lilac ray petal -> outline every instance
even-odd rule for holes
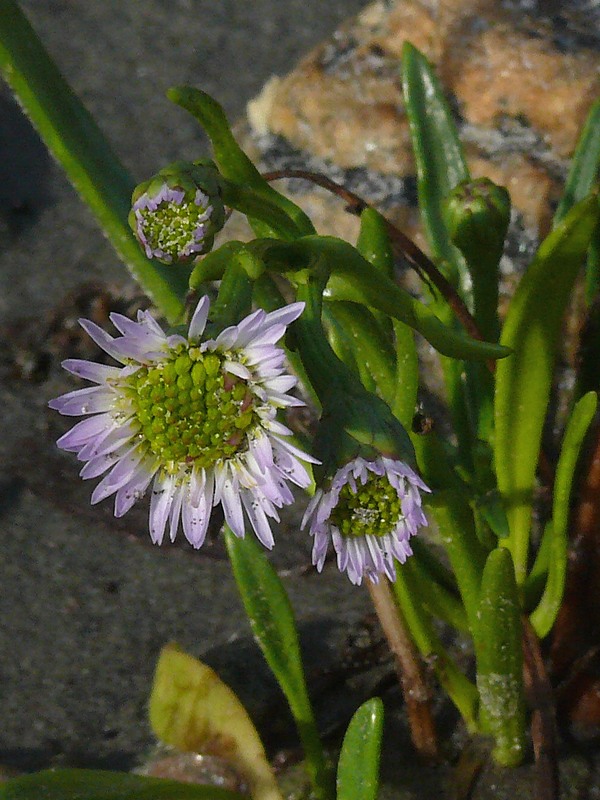
[[[320,464],[320,461],[309,454],[298,448],[290,442],[277,436],[273,436],[272,439],[278,443],[285,451],[305,462],[315,464]]]
[[[304,310],[305,306],[305,302],[295,302],[267,314],[266,317],[265,323],[270,326],[276,323],[280,323],[286,326],[299,318]]]
[[[273,535],[266,515],[260,503],[254,495],[248,491],[241,491],[241,499],[253,529],[260,542],[268,549],[272,549],[274,542]]]
[[[223,509],[226,523],[236,536],[243,538],[245,530],[243,513],[241,500],[239,491],[236,491],[231,480],[227,479],[223,485],[221,502]]]
[[[160,545],[163,541],[165,529],[173,500],[174,481],[174,477],[168,474],[164,475],[158,473],[155,479],[152,489],[149,516],[149,524],[150,536],[153,543]]]
[[[104,382],[109,379],[117,379],[121,376],[122,368],[110,366],[80,359],[67,359],[62,362],[61,366],[69,372],[82,378],[99,384]]]
[[[175,489],[174,499],[171,508],[169,524],[169,537],[171,542],[175,541],[181,517],[182,504],[183,502],[186,489],[185,485],[183,483]]]
[[[188,339],[191,341],[196,341],[201,337],[205,330],[210,304],[209,297],[205,295],[199,300],[191,320],[188,332]]]
[[[79,323],[85,331],[98,345],[102,349],[110,355],[116,360],[124,364],[126,362],[116,344],[116,340],[94,322],[84,319],[78,319]]]
[[[261,346],[268,345],[274,346],[282,337],[286,331],[286,326],[281,324],[277,324],[266,329],[261,328],[252,339],[248,346],[248,349]]]
[[[104,433],[108,434],[113,429],[116,424],[110,414],[100,414],[82,420],[76,424],[67,432],[57,440],[57,446],[64,450],[77,452],[80,448]]]
[[[87,461],[98,456],[112,452],[120,447],[135,434],[135,429],[129,424],[116,426],[114,428],[83,447],[78,454],[78,459],[82,461]]]
[[[183,502],[182,509],[182,516],[184,533],[189,542],[194,548],[199,549],[204,542],[211,513],[211,508],[205,491],[200,497],[197,505],[193,505],[189,500]]]
[[[155,474],[155,468],[151,460],[148,459],[140,464],[139,468],[128,483],[127,483],[118,490],[115,497],[114,516],[118,518],[124,516],[138,500],[142,498]]]
[[[277,377],[266,380],[263,384],[268,391],[272,391],[277,394],[285,394],[298,383],[297,378],[294,376],[284,374]]]
[[[277,468],[285,479],[291,481],[301,488],[305,488],[309,486],[311,482],[311,477],[307,471],[301,463],[282,448],[279,448],[276,444],[275,451],[275,462]]]
[[[261,472],[264,473],[273,466],[273,452],[268,435],[256,435],[251,438],[249,444],[249,450],[255,458]]]
[[[136,472],[141,460],[141,453],[132,454],[118,461],[112,469],[95,488],[92,494],[91,503],[93,505],[108,497],[130,481]]]
[[[107,454],[102,455],[92,459],[84,465],[79,474],[82,479],[86,480],[98,477],[105,472],[132,449],[125,444],[122,448]]]
[[[224,361],[223,370],[244,380],[250,380],[252,377],[252,373],[245,366],[238,362],[228,359]]]
[[[114,392],[103,386],[92,386],[70,392],[52,400],[48,403],[49,407],[66,416],[77,416],[104,412],[109,410],[114,402],[115,398]]]
[[[164,336],[165,335],[163,330],[150,312],[146,310],[138,310],[137,315],[137,320],[138,322],[146,325],[154,331],[157,336]]]

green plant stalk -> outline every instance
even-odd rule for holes
[[[11,0],[3,0],[0,4],[0,70],[44,142],[84,201],[95,215],[100,225],[132,276],[172,325],[182,321],[187,280],[189,269],[179,266],[163,266],[146,258],[132,234],[127,221],[134,182],[115,154],[94,120],[67,84],[17,4]]]
[[[417,458],[417,462],[426,482],[434,492],[426,510],[438,525],[442,544],[448,555],[466,613],[470,631],[472,635],[476,629],[481,577],[486,557],[486,551],[477,538],[472,512],[468,501],[469,489],[458,477],[452,468],[438,438],[432,433],[422,435],[411,435]]]
[[[444,580],[439,580],[439,571],[445,568],[430,554],[425,544],[413,541],[412,545],[415,555],[407,561],[403,568],[403,572],[407,575],[410,580],[425,589],[421,596],[421,601],[431,614],[463,632],[469,632],[468,623],[464,607],[460,601],[457,589],[450,590]]]
[[[427,598],[427,585],[407,568],[408,562],[397,571],[397,578],[393,586],[396,599],[415,643],[423,657],[433,668],[440,684],[445,690],[465,721],[470,733],[478,732],[477,714],[479,701],[477,689],[458,668],[442,644],[434,629],[428,614],[424,609],[423,604]]]

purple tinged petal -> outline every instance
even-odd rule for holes
[[[274,542],[273,535],[266,515],[257,498],[250,491],[241,491],[241,499],[253,529],[260,542],[268,549],[272,549]]]
[[[108,431],[105,435],[100,436],[95,440],[84,446],[78,453],[78,459],[82,461],[88,461],[95,457],[115,451],[135,435],[135,430],[130,424],[125,424]]]
[[[149,515],[149,526],[151,539],[154,544],[160,545],[163,541],[165,529],[173,501],[174,477],[168,474],[162,476],[159,472],[155,479],[151,495],[151,499]]]
[[[103,434],[107,434],[113,429],[115,424],[113,418],[108,414],[100,414],[83,420],[74,425],[71,429],[57,440],[57,446],[64,450],[77,452],[80,448]]]
[[[126,359],[124,359],[119,349],[116,345],[116,340],[95,323],[89,320],[83,319],[79,319],[79,323],[88,335],[106,352],[116,360],[122,363],[126,363]]]
[[[169,537],[171,542],[174,542],[177,534],[181,517],[182,504],[184,499],[186,488],[182,483],[175,491],[174,499],[171,508],[169,524]]]
[[[209,297],[205,295],[199,300],[191,320],[188,333],[188,337],[190,341],[195,341],[200,339],[205,330],[210,304]]]
[[[239,491],[236,491],[231,480],[229,478],[224,481],[222,492],[221,502],[223,509],[226,523],[237,537],[243,538],[244,534],[244,520],[241,500]]]
[[[109,366],[81,359],[68,359],[62,362],[62,367],[69,372],[82,378],[100,384],[112,379],[117,379],[121,376],[122,368]]]
[[[155,469],[151,460],[147,459],[140,464],[138,469],[129,482],[120,488],[117,492],[115,499],[114,516],[119,518],[125,515],[138,500],[142,498],[146,491],[155,473]]]
[[[141,454],[138,452],[126,456],[116,463],[113,468],[94,489],[91,499],[91,504],[93,505],[103,500],[115,492],[131,480],[135,474],[141,459]]]
[[[92,386],[70,392],[52,400],[48,403],[49,407],[66,416],[76,416],[99,413],[109,411],[113,404],[115,399],[115,393],[109,388],[102,386]]]

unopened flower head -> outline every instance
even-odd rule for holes
[[[133,195],[129,222],[148,258],[154,258],[167,264],[190,261],[211,249],[216,233],[223,227],[225,214],[220,195],[219,176],[213,164],[178,162],[160,171],[157,176],[137,187]]]
[[[238,537],[244,536],[247,519],[260,541],[269,549],[274,544],[269,519],[278,519],[277,509],[293,501],[288,481],[305,488],[311,481],[302,463],[316,461],[289,443],[290,430],[275,418],[279,409],[303,403],[288,393],[297,380],[284,372],[284,350],[277,345],[287,326],[302,313],[303,303],[295,303],[271,313],[258,310],[212,339],[201,341],[209,309],[209,299],[202,297],[192,319],[187,337],[166,334],[148,312],[139,312],[136,322],[116,313],[110,318],[121,335],[113,337],[88,319],[79,322],[95,342],[122,366],[109,366],[73,358],[62,363],[68,371],[97,385],[72,391],[50,402],[50,406],[65,415],[86,417],[58,440],[60,448],[76,453],[85,464],[80,474],[86,480],[106,473],[92,494],[92,504],[115,494],[114,512],[117,517],[124,515],[152,484],[149,525],[152,541],[161,544],[166,530],[173,541],[181,523],[186,538],[197,548],[204,542],[212,508],[221,503],[227,523]]]
[[[360,585],[364,576],[377,583],[381,574],[385,574],[392,582],[396,576],[394,559],[402,563],[412,554],[409,540],[427,521],[421,507],[421,491],[430,491],[412,468],[403,462],[385,457],[370,461],[358,456],[336,472],[328,490],[318,489],[308,506],[301,527],[308,525],[314,538],[312,558],[314,566],[321,572],[331,540],[337,555],[338,568],[347,574],[353,584]]]

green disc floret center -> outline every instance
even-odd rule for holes
[[[378,476],[370,474],[366,484],[362,486],[357,485],[355,494],[349,484],[345,484],[340,492],[337,504],[331,513],[330,520],[339,530],[342,535],[350,537],[360,537],[368,534],[380,537],[384,536],[392,531],[402,515],[401,502],[396,491],[391,485],[386,476]]]
[[[138,210],[141,216],[144,235],[152,248],[159,250],[174,257],[179,256],[186,248],[200,240],[201,236],[197,235],[197,231],[207,220],[206,208],[198,205],[194,202],[185,202],[181,204],[163,200],[155,210],[145,209]]]
[[[253,397],[246,382],[224,371],[224,356],[213,352],[201,353],[199,347],[184,347],[175,352],[170,360],[159,365],[142,368],[129,379],[129,395],[132,401],[136,418],[141,427],[140,434],[147,442],[152,452],[159,457],[166,469],[177,472],[183,464],[209,467],[222,458],[229,458],[244,447],[246,433],[256,422]]]

